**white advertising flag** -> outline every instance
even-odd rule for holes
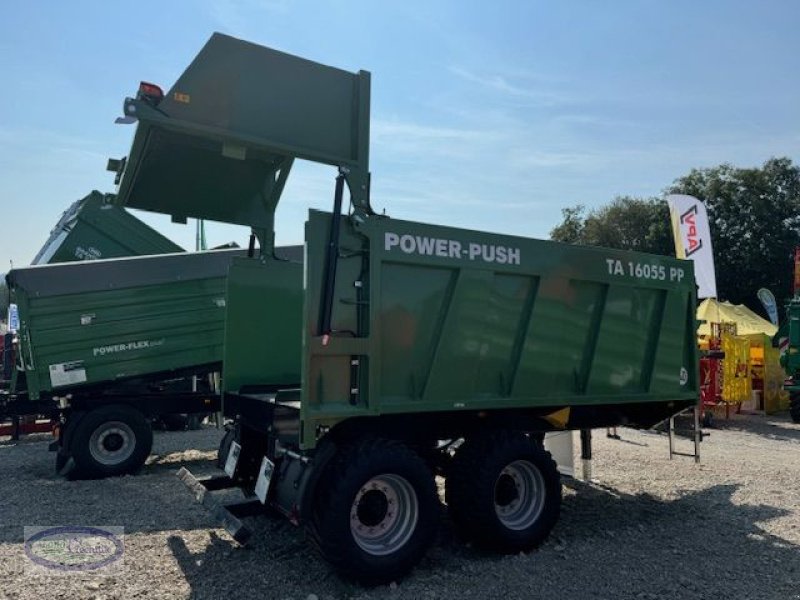
[[[7,316],[8,330],[12,333],[17,333],[20,328],[20,324],[18,306],[14,303],[9,304]]]
[[[717,298],[714,260],[708,219],[705,205],[695,197],[686,195],[668,195],[667,202],[669,207],[677,257],[692,260],[694,264],[695,275],[698,288],[698,298]]]

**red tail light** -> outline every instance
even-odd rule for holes
[[[163,90],[158,86],[154,84],[146,82],[140,82],[138,93],[138,98],[145,98],[157,104],[159,102],[163,99],[164,95]]]

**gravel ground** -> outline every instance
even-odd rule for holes
[[[594,483],[565,480],[562,516],[549,541],[538,551],[525,555],[503,557],[487,554],[459,542],[446,519],[437,543],[413,574],[397,584],[367,589],[341,582],[306,546],[299,531],[275,515],[247,519],[254,530],[254,541],[246,548],[238,547],[193,499],[174,475],[180,465],[188,464],[194,472],[210,472],[220,432],[213,429],[182,433],[156,433],[154,453],[139,476],[87,482],[69,482],[55,476],[45,436],[31,436],[18,443],[0,440],[0,598],[18,599],[39,598],[292,598],[302,600],[337,598],[458,598],[757,599],[800,599],[800,427],[784,417],[740,416],[720,421],[702,446],[703,462],[699,466],[686,457],[669,461],[666,436],[621,429],[622,441],[608,440],[600,430],[595,435]],[[23,525],[117,525],[125,527],[124,566],[115,575],[28,575],[22,547]]]

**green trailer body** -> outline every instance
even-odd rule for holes
[[[432,473],[445,476],[448,508],[455,524],[477,540],[507,552],[531,549],[545,538],[557,519],[561,493],[557,470],[540,443],[546,431],[580,428],[583,458],[590,458],[590,428],[628,424],[647,428],[696,403],[699,391],[695,309],[696,293],[692,262],[648,254],[575,246],[388,218],[371,210],[368,153],[370,74],[334,69],[216,33],[166,94],[145,85],[124,103],[124,121],[138,123],[129,157],[116,163],[120,205],[167,213],[179,220],[193,217],[250,225],[261,242],[261,256],[234,264],[227,294],[229,317],[225,338],[223,383],[225,412],[236,420],[219,449],[227,477],[202,484],[186,470],[181,475],[197,496],[235,484],[307,528],[316,548],[344,575],[370,583],[391,581],[411,569],[433,540],[439,509]],[[332,213],[310,211],[306,226],[303,277],[272,258],[274,212],[295,157],[338,166]],[[282,351],[302,343],[301,386],[280,386],[292,364]],[[231,514],[225,524],[240,542],[246,528]],[[301,323],[295,332],[291,307],[303,300]],[[351,209],[342,215],[344,187],[350,192]]]
[[[34,265],[120,257],[150,255],[183,252],[183,249],[123,209],[112,202],[113,196],[95,191],[72,204],[64,213],[52,231],[47,241],[33,260]]]
[[[588,248],[394,220],[372,214],[368,191],[369,74],[345,72],[215,33],[194,61],[155,107],[148,98],[126,99],[126,113],[139,121],[129,157],[124,162],[117,202],[125,206],[168,213],[177,218],[203,218],[250,225],[257,231],[272,227],[274,209],[283,187],[277,183],[296,157],[339,166],[353,203],[352,215],[341,218],[340,236],[331,240],[331,220],[313,211],[306,226],[307,256],[304,281],[302,423],[304,449],[312,447],[320,429],[350,418],[391,414],[524,407],[554,409],[594,406],[682,406],[697,400],[697,355],[694,340],[694,280],[691,262],[650,255]],[[225,368],[238,374],[224,378],[224,391],[235,393],[256,381],[260,370],[268,382],[277,379],[272,367],[280,356],[280,344],[250,338],[244,342],[232,330],[227,338]],[[273,329],[283,310],[270,303],[297,295],[299,281],[265,277],[266,294],[249,287],[229,293],[229,302],[241,303],[248,323],[260,323],[263,330]],[[267,273],[271,262],[268,255],[258,264]],[[272,229],[261,234],[269,250]],[[324,289],[328,279],[336,281],[333,291]],[[655,410],[653,418],[664,419],[663,410]],[[350,360],[360,360],[359,369],[351,368]]]
[[[84,263],[36,266],[12,270],[7,277],[13,299],[19,307],[21,323],[19,355],[23,361],[28,394],[33,401],[44,394],[63,395],[76,388],[96,387],[120,380],[180,370],[189,367],[210,366],[221,362],[225,307],[225,279],[228,265],[241,251],[212,252],[101,260]]]
[[[302,401],[300,407],[303,449],[313,448],[322,432],[348,420],[437,412],[445,418],[482,411],[522,410],[558,424],[551,428],[628,424],[647,428],[697,401],[698,391],[694,277],[691,263],[661,256],[576,246],[389,219],[377,219],[358,231],[344,225],[339,243],[352,256],[338,261],[331,328],[334,333],[326,337],[319,329],[330,214],[312,210],[306,226],[307,262],[302,295],[297,274],[281,277],[285,264],[240,259],[238,268],[249,275],[229,278],[228,300],[230,313],[225,346],[224,391],[235,394],[282,383],[287,358],[283,351],[298,337],[282,317],[286,308],[304,297]],[[357,247],[369,247],[369,287],[364,285],[363,252],[352,252]],[[243,324],[233,328],[234,318]]]
[[[152,380],[189,372],[196,373],[219,370],[221,365],[225,317],[227,274],[232,261],[246,253],[242,249],[90,261],[83,263],[35,266],[11,270],[7,277],[13,300],[19,307],[21,324],[19,354],[30,399],[102,388],[133,379]],[[300,381],[297,369],[293,381]]]
[[[137,127],[128,158],[114,162],[120,184],[115,202],[122,206],[170,214],[176,222],[192,217],[250,226],[259,238],[262,250],[269,255],[273,244],[274,213],[295,157],[346,168],[346,177],[358,211],[368,196],[370,74],[364,71],[353,74],[217,33],[215,33],[174,85],[159,100],[140,93],[124,102],[125,119],[137,121]]]
[[[358,230],[344,224],[340,247],[369,249],[369,276],[363,277],[361,255],[339,260],[331,330],[363,332],[357,337],[340,334],[324,339],[318,327],[330,215],[313,211],[306,226],[307,262],[302,415],[303,447],[315,446],[317,432],[349,418],[412,413],[475,411],[528,408],[541,415],[562,414],[562,428],[581,428],[599,408],[608,414],[608,421],[650,427],[679,408],[696,402],[698,393],[694,276],[691,263],[661,256],[576,246],[390,219],[374,219]],[[352,359],[362,365],[357,380],[350,370]],[[369,286],[356,286],[368,278]]]
[[[781,364],[789,378],[800,381],[800,298],[793,298],[785,305],[785,317],[774,337],[773,342],[780,347],[783,345],[780,360]]]
[[[785,317],[773,339],[773,343],[781,349],[780,363],[784,370],[787,378],[784,384],[784,389],[790,393],[790,415],[794,422],[800,423],[800,298],[794,297],[788,301],[785,307]]]
[[[57,450],[56,467],[59,472],[72,477],[91,478],[136,472],[144,463],[152,445],[151,418],[168,428],[189,427],[189,415],[219,411],[218,375],[222,367],[228,279],[232,264],[248,254],[246,250],[229,249],[30,266],[12,270],[6,275],[12,301],[19,307],[20,325],[9,389],[0,394],[0,418],[16,418],[26,415],[48,416],[61,432],[51,449]],[[295,336],[294,344],[283,344],[284,361],[292,367],[281,372],[280,386],[298,385],[300,378],[300,338]],[[272,260],[294,275],[298,293],[302,268],[302,247],[275,248]],[[297,303],[283,314],[283,327],[300,328],[301,304]],[[252,285],[255,279],[242,281],[242,285]],[[248,268],[259,262],[247,260]]]
[[[240,391],[260,391],[296,387],[300,382],[302,316],[303,312],[303,272],[302,255],[296,261],[280,260],[255,260],[247,258],[238,258],[234,260],[228,273],[226,298],[227,298],[223,364],[230,360],[230,365],[224,368],[223,390]]]

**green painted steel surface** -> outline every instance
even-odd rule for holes
[[[35,400],[47,393],[61,394],[79,388],[208,365],[218,369],[222,358],[225,305],[226,273],[233,258],[244,254],[239,249],[28,267],[11,271],[8,276],[12,297],[19,305],[21,321],[20,356],[24,364],[30,399]]]
[[[126,114],[139,120],[134,141],[123,171],[117,200],[121,205],[168,213],[178,220],[193,217],[248,225],[261,232],[262,248],[271,247],[271,238],[265,239],[263,231],[271,233],[275,207],[294,156],[347,168],[356,203],[366,204],[369,126],[369,72],[350,73],[220,34],[215,33],[156,108],[145,99],[127,99]]]
[[[257,260],[242,258],[234,261],[228,275],[227,300],[227,317],[225,331],[223,391],[233,391],[264,386],[299,386],[300,380],[303,298],[302,288],[303,266],[301,261]]]
[[[536,409],[538,415],[574,408],[653,405],[655,415],[696,402],[698,391],[694,276],[691,262],[644,254],[582,247],[389,219],[371,213],[366,155],[369,107],[369,74],[348,74],[216,34],[156,109],[145,99],[127,100],[126,116],[140,119],[134,143],[123,174],[118,202],[183,217],[191,216],[252,225],[268,250],[273,238],[273,213],[292,161],[298,157],[338,166],[350,190],[353,212],[342,217],[338,248],[329,245],[330,215],[313,210],[307,223],[302,332],[302,447],[311,449],[324,428],[354,417],[515,408]],[[289,373],[278,345],[267,336],[273,328],[295,353],[288,330],[292,277],[269,280],[271,260],[268,251],[264,261],[265,284],[243,262],[228,291],[237,308],[226,337],[225,386],[230,391],[258,383],[258,370],[264,371],[263,384],[280,379],[275,374]],[[331,308],[332,331],[323,332],[326,265],[332,257],[335,271]],[[331,142],[338,151],[312,146],[312,140]],[[227,101],[215,104],[207,94],[212,89]],[[196,111],[188,107],[198,93],[202,103]]]
[[[314,446],[316,426],[334,424],[346,418],[396,413],[546,406],[554,411],[567,407],[649,402],[660,403],[694,401],[698,395],[694,276],[692,263],[667,257],[569,245],[383,218],[370,220],[356,230],[345,217],[340,246],[350,249],[350,258],[339,259],[333,316],[333,334],[326,345],[317,327],[330,216],[313,210],[306,228],[307,260],[304,368],[302,413],[306,447]],[[369,253],[368,278],[363,276],[360,249]],[[350,374],[353,359],[361,366],[359,375]]]
[[[65,212],[51,233],[48,240],[33,260],[32,264],[49,264],[74,261],[183,252],[183,249],[120,207],[113,204],[113,196],[94,191],[84,198],[74,203]]]
[[[800,391],[800,298],[792,298],[785,307],[785,317],[773,339],[778,346],[783,338],[789,342],[780,358],[780,362],[785,371],[787,377],[791,379],[791,383],[787,382],[784,386],[786,390],[794,392]]]

